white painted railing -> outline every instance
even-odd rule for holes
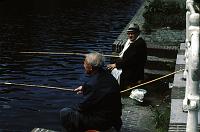
[[[183,111],[189,112],[188,113],[186,129],[186,132],[198,132],[198,114],[200,107],[199,101],[200,99],[199,91],[200,77],[200,38],[199,40],[200,34],[199,20],[200,14],[196,12],[195,13],[194,5],[194,1],[192,0],[186,0],[186,10],[187,8],[186,17],[186,37],[185,44],[186,42],[185,60],[186,64],[185,65],[184,77],[186,78],[186,82],[185,97],[183,101]]]

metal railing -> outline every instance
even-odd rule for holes
[[[186,61],[185,67],[184,76],[186,80],[185,99],[184,97],[183,104],[183,111],[187,111],[188,113],[187,119],[186,132],[198,132],[198,114],[200,107],[199,101],[200,99],[199,91],[200,77],[200,41],[199,43],[200,31],[199,22],[200,14],[196,12],[195,13],[194,2],[193,0],[186,0],[186,11],[187,9],[186,16],[186,38],[185,42],[186,46],[185,55],[185,63]]]

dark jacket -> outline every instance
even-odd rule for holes
[[[130,45],[126,51],[124,53],[122,58],[117,60],[116,63],[116,67],[122,69],[122,73],[120,77],[120,85],[121,89],[125,89],[130,85],[135,83],[140,80],[143,80],[144,78],[144,68],[147,58],[147,49],[145,41],[141,38],[138,38],[134,43],[130,44]]]
[[[91,76],[88,82],[86,82],[83,86],[83,91],[84,99],[76,106],[76,110],[77,110],[85,116],[83,117],[88,117],[83,119],[85,123],[85,124],[90,125],[90,128],[100,128],[108,126],[113,126],[113,123],[118,120],[121,119],[122,109],[121,98],[120,89],[118,84],[115,78],[108,72],[102,69],[100,69],[97,73]]]

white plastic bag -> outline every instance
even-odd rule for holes
[[[140,102],[143,102],[144,95],[148,92],[147,91],[143,89],[133,89],[131,92],[130,96],[129,97],[136,100]]]

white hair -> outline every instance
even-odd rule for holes
[[[86,58],[85,59],[87,62],[89,64],[93,67],[103,67],[105,59],[103,55],[97,52],[91,52],[93,53],[86,54]]]

